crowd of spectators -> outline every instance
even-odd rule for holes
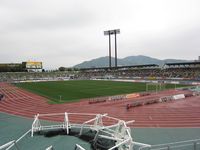
[[[0,81],[9,81],[7,82],[18,81],[39,80],[61,80],[70,79],[74,78],[74,72],[3,72],[1,73],[0,74]]]
[[[165,77],[174,78],[183,78],[194,79],[199,80],[200,78],[200,67],[195,67],[193,68],[187,67],[185,68],[171,68],[165,69],[163,76]]]
[[[153,79],[159,78],[164,79],[171,79],[178,78],[196,80],[200,80],[200,67],[187,67],[179,68],[181,67],[178,67],[174,68],[145,68],[120,70],[92,70],[94,71],[88,70],[87,72],[87,70],[79,72],[78,76],[81,78],[87,78],[85,79],[94,78],[134,78]]]
[[[0,81],[18,81],[37,80],[55,80],[76,79],[108,79],[115,78],[136,79],[167,79],[172,79],[176,78],[194,80],[200,80],[200,66],[186,67],[181,67],[177,66],[179,67],[170,67],[166,68],[160,67],[132,68],[120,69],[108,69],[88,70],[70,71],[66,71],[44,72],[0,72]]]

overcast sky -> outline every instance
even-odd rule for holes
[[[103,30],[114,29],[120,29],[121,33],[118,37],[118,56],[121,58],[133,55],[144,55],[162,59],[173,58],[195,60],[200,53],[200,0],[0,0],[0,63],[19,62],[31,60],[38,61],[42,61],[47,69],[63,66],[69,67],[85,61],[99,57],[108,55],[108,37],[103,35]],[[112,41],[113,45],[113,53],[114,51],[114,41]]]

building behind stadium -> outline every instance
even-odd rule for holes
[[[4,63],[0,64],[0,72],[42,72],[43,68],[42,62],[32,61],[26,61],[28,62],[16,63]]]

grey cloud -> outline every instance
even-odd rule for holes
[[[87,11],[82,10],[74,13],[72,11],[71,13],[67,12],[60,13],[56,14],[52,14],[52,16],[38,15],[30,14],[32,15],[23,16],[19,16],[19,18],[18,19],[14,18],[10,18],[14,20],[9,23],[5,23],[2,25],[1,26],[1,30],[4,31],[14,32],[17,31],[21,31],[21,32],[29,30],[54,30],[58,29],[69,30],[73,30],[77,28],[83,28],[94,23],[92,22],[95,22],[95,16],[93,16],[93,14]]]

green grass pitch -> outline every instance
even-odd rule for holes
[[[51,103],[60,103],[67,102],[78,101],[81,99],[97,97],[104,96],[109,96],[123,94],[138,92],[142,92],[146,90],[146,83],[121,82],[111,81],[105,81],[85,80],[71,80],[69,81],[57,81],[41,82],[21,83],[16,84],[16,86],[23,88],[37,94],[45,97],[49,99]],[[167,83],[166,88],[166,89],[173,88],[176,86],[168,84]],[[177,87],[181,86],[182,85],[177,85]],[[155,91],[155,86],[154,89]]]

